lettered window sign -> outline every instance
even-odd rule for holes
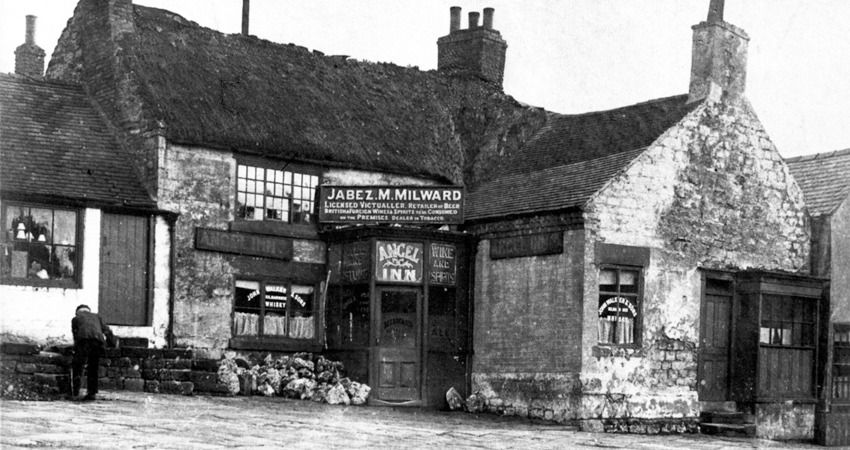
[[[390,241],[376,241],[376,281],[383,282],[416,283],[422,283],[423,261],[423,244],[406,242]]]

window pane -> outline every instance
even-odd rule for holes
[[[52,242],[53,215],[52,210],[37,208],[31,209],[31,213],[34,224],[33,229],[27,233],[28,239],[36,240],[40,242]]]
[[[284,174],[284,183],[287,184],[292,184],[292,173],[288,171],[287,170]]]
[[[312,339],[315,333],[315,319],[313,315],[314,301],[314,288],[311,286],[293,285],[292,290],[290,328],[289,337],[299,339]]]
[[[617,271],[615,270],[606,269],[600,271],[599,280],[599,287],[600,291],[616,292],[617,288]]]
[[[302,183],[302,174],[300,173],[294,173],[294,176],[293,185],[301,185]]]
[[[74,247],[62,246],[54,246],[54,254],[55,276],[59,278],[73,278],[75,274],[76,255]]]
[[[245,191],[247,187],[247,183],[245,179],[243,178],[238,178],[237,181],[237,191]]]
[[[624,270],[619,273],[620,277],[619,280],[620,288],[620,292],[635,293],[638,291],[638,285],[637,283],[638,273],[634,271],[626,271]]]
[[[242,165],[238,165],[237,168],[237,177],[242,178],[244,178],[246,175],[246,166]]]
[[[234,299],[236,310],[258,310],[260,307],[260,283],[255,281],[236,280],[235,285]]]
[[[265,169],[261,168],[256,168],[256,176],[257,180],[262,180],[264,179],[264,175]]]
[[[52,242],[63,245],[75,245],[76,231],[77,213],[72,211],[55,210],[54,215],[54,236]]]
[[[277,170],[273,173],[275,173],[274,181],[277,183],[283,183],[283,173],[281,170]]]
[[[256,177],[256,171],[255,167],[251,166],[250,165],[247,169],[247,178],[251,179],[255,179]]]

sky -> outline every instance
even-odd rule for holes
[[[494,26],[508,43],[504,91],[524,103],[567,114],[603,110],[688,92],[693,25],[705,19],[709,0],[360,0],[251,0],[250,34],[279,43],[294,43],[332,55],[348,55],[359,60],[386,62],[428,70],[437,68],[437,38],[449,32],[449,6],[462,6],[462,29],[467,27],[467,12],[494,6]],[[850,9],[849,0],[726,0],[725,20],[744,29],[750,35],[746,95],[782,155],[786,157],[850,148],[850,39],[846,32]],[[14,72],[14,49],[25,40],[25,14],[37,15],[36,43],[50,55],[75,6],[75,0],[0,0],[0,72]],[[167,9],[199,24],[226,33],[240,32],[242,0],[135,0],[137,4]]]

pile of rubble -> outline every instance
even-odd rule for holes
[[[282,396],[304,400],[311,400],[330,404],[361,405],[365,403],[371,390],[369,386],[343,376],[344,368],[342,362],[329,360],[320,355],[316,359],[309,353],[297,353],[297,354],[274,359],[269,354],[261,364],[252,364],[244,359],[235,357],[225,357],[220,363],[217,375],[219,384],[226,386],[229,392],[234,395],[249,395]]]

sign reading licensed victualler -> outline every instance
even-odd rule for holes
[[[328,223],[381,223],[434,224],[459,224],[463,222],[463,208],[464,192],[462,187],[450,186],[339,186],[327,185],[320,188],[319,222]]]

